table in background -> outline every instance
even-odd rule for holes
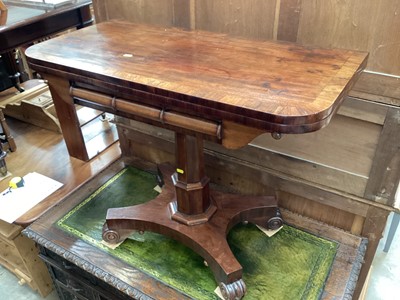
[[[16,59],[14,49],[64,31],[71,28],[81,28],[93,24],[93,19],[90,10],[91,0],[79,0],[53,9],[34,8],[12,5],[7,5],[7,11],[2,11],[0,21],[0,50],[1,60],[12,83],[18,91],[23,92],[24,88],[20,84],[20,75],[19,68],[16,63]],[[8,147],[11,151],[15,151],[17,147],[5,121],[4,117],[2,117],[2,127]],[[35,116],[30,114],[30,110],[18,113],[13,116],[23,120],[33,120]],[[10,103],[7,99],[1,99],[0,109]],[[30,91],[25,91],[23,98],[16,98],[20,100],[15,103],[20,103],[21,99],[30,97]],[[38,105],[31,106],[34,110],[38,108]],[[42,118],[47,118],[45,111]],[[10,97],[13,96],[10,90]],[[7,104],[1,105],[5,101]],[[37,125],[37,121],[32,123]]]
[[[13,50],[25,44],[30,43],[60,32],[70,28],[80,28],[93,24],[93,19],[90,10],[91,0],[77,0],[70,4],[67,4],[54,9],[47,9],[31,8],[6,4],[8,9],[5,24],[0,24],[0,53],[6,65],[6,68],[15,86],[22,91],[18,84],[19,72],[15,62],[15,58],[13,54]]]

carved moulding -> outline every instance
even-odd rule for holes
[[[358,252],[354,262],[350,277],[346,286],[345,290],[345,294],[343,298],[343,300],[352,300],[357,283],[361,268],[364,262],[364,258],[367,248],[368,243],[368,239],[364,238],[362,238],[361,242],[358,248]]]
[[[78,267],[94,276],[99,279],[115,288],[125,294],[135,299],[142,300],[152,300],[154,299],[144,294],[140,291],[136,289],[107,272],[85,260],[57,245],[51,241],[36,233],[27,228],[22,231],[24,235],[33,240],[41,246],[55,253],[59,256],[72,263]]]

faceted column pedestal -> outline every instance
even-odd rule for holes
[[[197,225],[208,221],[215,212],[216,208],[211,201],[209,186],[209,178],[205,176],[203,154],[203,140],[198,137],[176,133],[175,153],[177,153],[176,158],[176,171],[172,176],[173,183],[175,187],[176,196],[176,200],[169,204],[172,219],[187,225]]]
[[[231,251],[226,239],[226,235],[233,226],[240,222],[251,222],[267,228],[275,229],[283,225],[275,197],[269,196],[260,197],[229,194],[209,190],[209,179],[205,176],[203,154],[203,140],[198,137],[176,133],[176,171],[168,164],[159,165],[159,169],[164,183],[161,193],[154,199],[144,204],[121,208],[112,208],[108,210],[103,230],[103,240],[112,243],[117,243],[127,237],[135,230],[156,232],[170,237],[186,245],[202,256],[212,270],[216,280],[219,284],[225,299],[241,299],[247,290],[242,278],[242,268]]]

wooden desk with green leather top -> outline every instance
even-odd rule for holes
[[[262,133],[270,132],[278,139],[283,134],[299,134],[318,130],[327,125],[366,64],[367,54],[348,50],[307,48],[294,44],[270,41],[252,41],[213,33],[154,27],[115,21],[96,25],[29,48],[26,54],[32,67],[48,79],[64,136],[70,155],[85,160],[89,159],[73,103],[81,104],[176,131],[176,158],[173,169],[169,164],[159,166],[164,180],[163,192],[156,198],[146,204],[108,210],[102,237],[109,242],[119,242],[134,230],[158,232],[172,237],[193,249],[207,261],[226,299],[241,298],[247,289],[242,279],[242,268],[231,252],[225,238],[226,233],[238,222],[248,221],[271,228],[280,227],[282,221],[275,197],[237,196],[215,192],[209,188],[209,179],[204,172],[203,139],[220,143],[228,148],[240,148]]]

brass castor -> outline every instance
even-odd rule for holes
[[[267,228],[273,230],[280,228],[283,224],[283,221],[282,216],[280,212],[279,208],[277,208],[275,214],[275,216],[271,217],[267,222]]]
[[[222,295],[223,296],[225,300],[238,300],[242,299],[246,292],[246,286],[243,280],[241,279],[229,284],[226,284],[222,282],[219,285]]]

